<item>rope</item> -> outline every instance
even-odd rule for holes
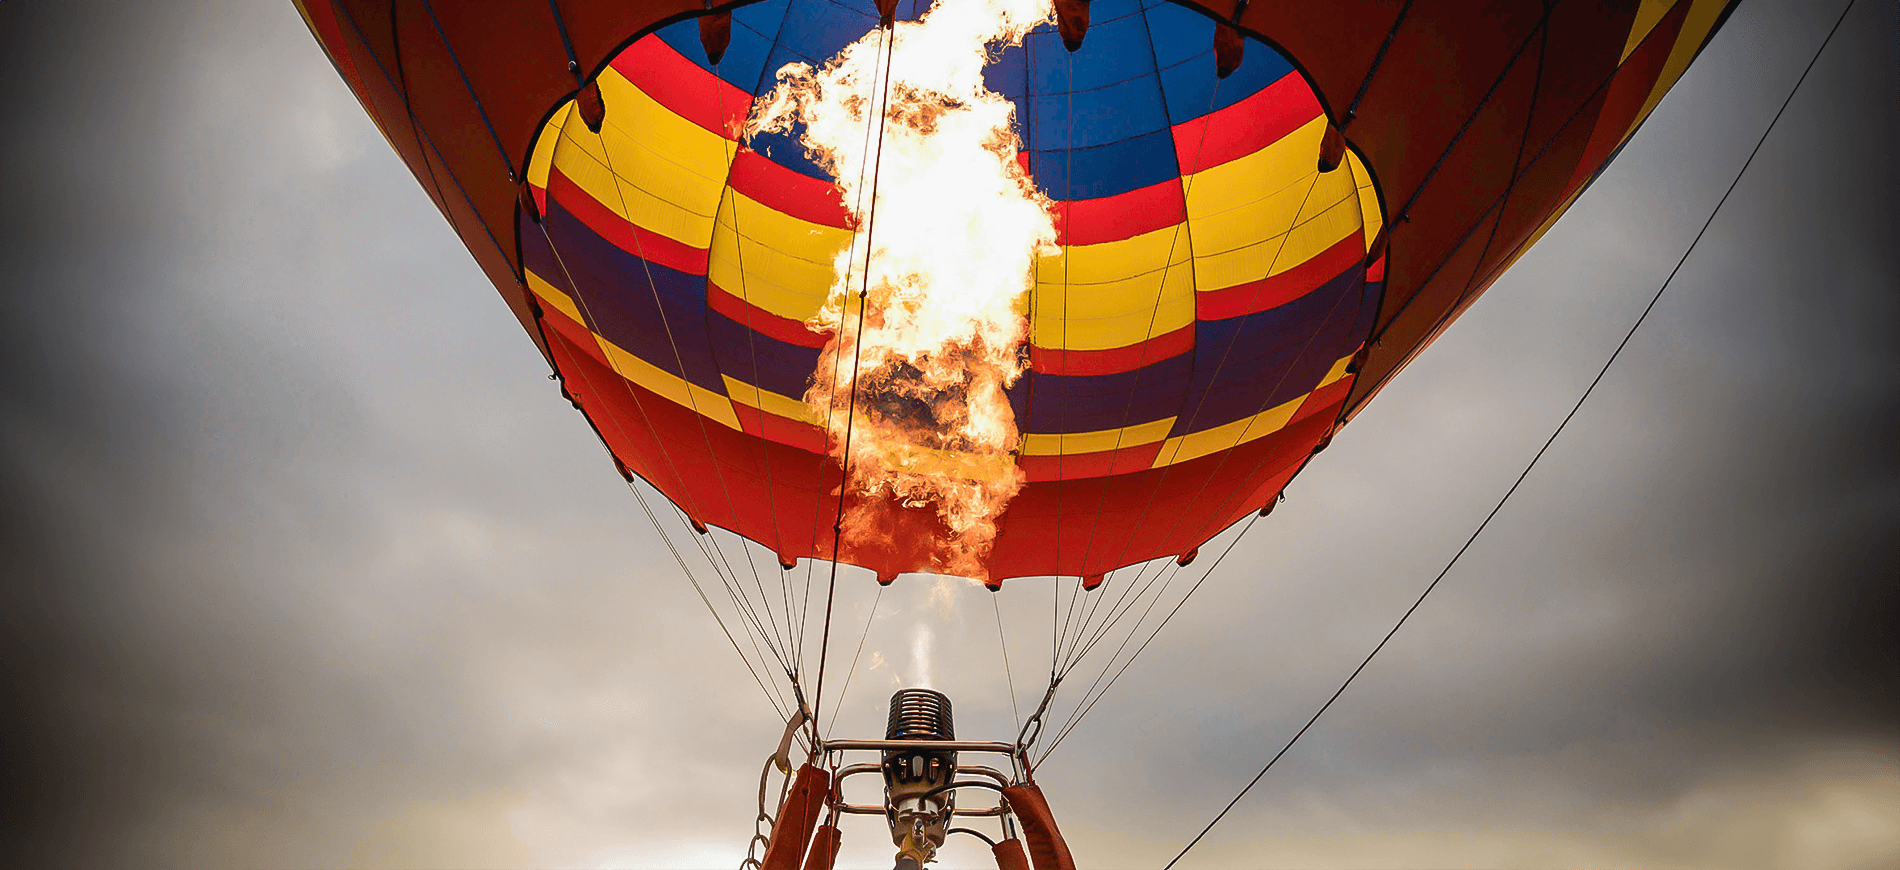
[[[1356,118],[1358,107],[1363,99],[1394,40],[1400,27],[1406,19],[1413,4],[1413,0],[1405,0],[1383,41],[1344,116],[1340,119],[1342,128]]]
[[[1601,382],[1686,263],[1740,182],[1852,8],[1856,0],[1849,0],[1845,7],[1708,217],[1681,257],[1584,392],[1505,493],[1446,565],[1373,649],[1328,699],[1248,783],[1163,869],[1171,868],[1212,830],[1319,719],[1365,669],[1459,561],[1521,485]]]
[[[819,707],[822,703],[829,638],[839,563],[845,496],[850,480],[850,454],[861,361],[862,334],[865,310],[868,306],[868,289],[880,174],[881,154],[887,118],[888,100],[891,83],[891,64],[895,43],[894,26],[886,32],[884,73],[877,122],[877,141],[872,160],[870,202],[865,223],[866,246],[865,269],[859,299],[856,331],[854,335],[852,374],[847,413],[847,423],[841,459],[841,482],[833,533],[833,547],[821,643],[817,684],[813,700],[813,728],[816,732]]]
[[[873,606],[867,616],[864,629],[862,633],[855,653],[847,672],[844,684],[840,691],[831,720],[826,725],[827,732],[834,726],[850,686],[880,603],[884,587],[880,586],[874,598]]]

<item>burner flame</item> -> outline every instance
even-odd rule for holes
[[[804,399],[826,418],[831,453],[848,463],[842,496],[853,496],[843,532],[855,544],[889,538],[876,504],[933,511],[943,530],[928,554],[933,571],[987,580],[984,563],[997,532],[997,520],[1026,479],[1014,460],[1021,438],[1006,391],[1026,370],[1027,305],[1036,257],[1058,253],[1051,205],[1023,168],[1011,101],[985,87],[983,70],[998,51],[1052,18],[1051,0],[941,0],[921,19],[872,30],[820,68],[797,62],[778,69],[775,87],[757,102],[746,133],[795,132],[811,157],[837,180],[857,229],[850,246],[838,254],[826,304],[806,325],[831,334]]]

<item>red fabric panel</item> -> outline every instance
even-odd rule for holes
[[[1126,446],[1118,450],[1050,456],[1044,455],[1020,455],[1017,462],[1031,481],[1051,481],[1063,479],[1075,479],[1136,472],[1150,468],[1162,449],[1164,442],[1158,441],[1146,444]]]
[[[802,322],[779,316],[749,303],[738,295],[708,281],[707,287],[709,307],[758,333],[783,342],[803,347],[822,348],[830,341],[831,333],[813,331]]]
[[[1550,133],[1554,141],[1532,142],[1524,158],[1531,162],[1514,188],[1495,239],[1482,253],[1468,243],[1447,260],[1428,288],[1420,288],[1414,300],[1381,335],[1382,344],[1372,349],[1350,405],[1354,412],[1479,296],[1546,220],[1576,189],[1591,179],[1613,152],[1650,91],[1672,47],[1689,4],[1680,4],[1666,16],[1616,73],[1600,76],[1592,86],[1595,96],[1565,114],[1567,123]],[[1443,279],[1445,272],[1459,272],[1466,277],[1454,292]],[[1552,52],[1573,33],[1552,29]],[[1489,238],[1489,224],[1473,234],[1479,239]],[[1543,91],[1548,95],[1554,86],[1548,76]]]
[[[431,179],[423,145],[409,119],[405,100],[391,69],[377,52],[380,47],[387,53],[387,38],[391,31],[386,4],[374,5],[367,16],[352,7],[365,4],[347,4],[338,0],[331,7],[337,14],[339,31],[344,39],[341,52],[362,74],[363,95],[366,109],[439,209],[447,218],[447,210],[438,185]]]
[[[807,762],[798,770],[792,786],[779,810],[768,845],[761,863],[763,870],[799,870],[830,785],[830,773]]]
[[[1066,246],[1096,244],[1121,240],[1180,224],[1186,220],[1184,192],[1177,177],[1115,196],[1079,200],[1054,202],[1054,216],[1059,244]]]
[[[1045,797],[1036,783],[1029,782],[1003,788],[1005,799],[1021,824],[1023,838],[1026,842],[1035,870],[1075,870],[1074,860],[1058,829]]]
[[[562,341],[567,353],[587,356],[602,367],[608,366],[604,354],[594,336],[585,325],[575,321],[563,313],[543,304],[540,324],[552,343],[557,335]],[[557,360],[557,366],[564,374],[568,369]]]
[[[1320,107],[1306,84],[1296,72],[1284,77],[1243,100],[1225,108],[1176,125],[1172,129],[1181,175],[1190,175],[1254,153],[1286,136],[1320,115]]]
[[[1101,375],[1131,371],[1187,352],[1193,348],[1195,340],[1195,326],[1191,323],[1181,328],[1126,347],[1095,350],[1070,350],[1030,345],[1031,365],[1036,371],[1061,375]]]
[[[708,7],[699,0],[559,0],[558,5],[584,72],[596,71],[609,60],[612,54],[633,36],[665,22],[701,12]],[[714,2],[710,8],[730,9],[736,4]],[[513,2],[538,2],[538,0],[513,0]],[[551,36],[559,47],[557,34]]]
[[[1653,89],[1673,49],[1691,4],[1679,3],[1657,25],[1618,70],[1607,91],[1603,109],[1571,182],[1571,188],[1589,181],[1621,143]]]
[[[853,228],[854,224],[842,199],[842,191],[835,185],[781,166],[748,148],[741,148],[736,155],[728,180],[731,189],[784,214],[821,225],[845,229]]]
[[[708,249],[691,246],[634,224],[584,192],[557,167],[550,167],[549,190],[556,203],[571,212],[590,228],[617,247],[635,256],[688,274],[703,275],[707,273]]]
[[[1032,870],[1020,839],[1011,838],[995,843],[992,847],[992,852],[994,856],[999,870]]]
[[[481,112],[476,102],[457,67],[460,53],[451,54],[421,0],[393,3],[400,55],[391,66],[406,90],[410,110],[423,133],[426,146],[434,148],[444,167],[436,170],[444,185],[443,196],[455,210],[457,198],[483,228],[463,224],[460,230],[466,244],[481,258],[484,249],[511,237],[516,210],[514,182],[508,177],[508,165],[521,166],[514,154],[505,158]],[[497,10],[484,25],[504,30],[523,16],[524,3]],[[524,151],[544,110],[520,119],[517,153]],[[516,273],[514,245],[509,244],[500,252],[508,276]]]
[[[1207,520],[1187,534],[1187,539],[1194,541],[1190,548],[1197,548],[1235,522],[1272,503],[1281,491],[1304,466],[1305,459],[1285,452],[1272,455],[1271,461],[1285,462],[1290,458],[1291,462],[1274,469],[1263,477],[1258,474],[1259,468],[1246,479],[1259,482],[1235,490],[1233,496],[1218,505]],[[1321,440],[1330,432],[1351,390],[1351,378],[1346,378],[1315,391],[1301,406],[1289,425],[1299,425],[1304,431],[1318,433]],[[1308,444],[1306,448],[1309,456],[1314,445]]]
[[[627,467],[656,486],[701,523],[728,528],[779,552],[797,556],[813,554],[812,528],[819,513],[829,517],[837,504],[825,495],[838,485],[837,464],[808,452],[724,427],[622,378],[562,333],[558,314],[548,314],[549,332],[566,385],[613,452]]]
[[[502,236],[507,208],[490,207],[485,190],[489,184],[511,186],[494,141],[498,137],[517,173],[523,171],[527,149],[545,116],[575,86],[549,5],[523,2],[505,4],[451,3],[404,0],[397,3],[403,65],[419,121],[449,158],[459,180],[477,201],[477,210],[496,220],[490,224]],[[468,161],[445,140],[463,142],[470,152]],[[530,103],[515,95],[547,94],[539,103]],[[538,34],[552,35],[553,39],[533,39]]]
[[[1469,285],[1469,281],[1478,266],[1490,225],[1495,221],[1497,213],[1494,209],[1469,235],[1464,244],[1454,251],[1435,276],[1415,294],[1416,298],[1380,337],[1385,343],[1383,349],[1377,346],[1369,353],[1361,370],[1362,390],[1387,380],[1415,356],[1436,333],[1444,315]]]
[[[1447,256],[1474,233],[1473,227],[1490,217],[1486,213],[1508,188],[1537,89],[1539,40],[1532,38],[1529,46],[1450,152],[1430,182],[1419,191],[1408,221],[1399,223],[1392,231],[1388,268],[1389,280],[1374,334],[1379,334],[1401,312],[1414,305],[1414,295],[1424,281],[1432,280]],[[1475,233],[1477,247],[1482,249],[1487,238],[1482,231]],[[1403,208],[1406,198],[1388,200],[1394,209]],[[1461,284],[1473,271],[1467,267],[1459,278]]]
[[[1542,18],[1543,4],[1531,2],[1490,4],[1482,14],[1474,14],[1469,0],[1416,0],[1365,93],[1356,118],[1344,128],[1348,139],[1360,147],[1379,180],[1388,208],[1396,210],[1406,203],[1478,107]],[[1340,96],[1349,103],[1368,67],[1364,66],[1350,72],[1351,82]],[[1466,133],[1463,146],[1489,152],[1490,144],[1474,132]],[[1500,162],[1498,172],[1508,175],[1517,140],[1514,135]],[[1535,68],[1535,42],[1516,62]],[[1432,184],[1454,186],[1462,180],[1452,174]],[[1612,64],[1621,47],[1621,40],[1607,48]],[[1631,2],[1622,16],[1626,28],[1636,4]],[[1394,20],[1394,13],[1375,16],[1382,23]],[[1333,47],[1314,46],[1311,54],[1324,53]],[[1345,106],[1329,93],[1338,113]],[[1302,61],[1308,56],[1289,46]],[[1425,216],[1414,213],[1415,223]],[[1384,27],[1376,38],[1384,40]]]
[[[1277,45],[1311,79],[1333,118],[1344,114],[1405,0],[1332,0],[1322,3],[1248,3],[1238,24]],[[1219,20],[1232,20],[1237,4],[1234,0],[1178,0],[1191,7],[1202,7]]]
[[[345,38],[337,20],[335,10],[329,0],[297,0],[297,4],[306,14],[316,37],[323,46],[348,86],[368,108],[362,77],[346,52],[341,49]]]
[[[734,411],[746,433],[754,437],[766,439],[817,455],[824,455],[829,441],[823,428],[736,403]]]
[[[687,59],[657,36],[649,35],[638,40],[611,62],[611,67],[669,110],[705,129],[736,141],[741,133],[752,101],[750,95]]]
[[[1016,497],[1002,518],[989,562],[993,578],[1045,575],[1088,576],[1157,557],[1181,553],[1238,517],[1263,506],[1279,489],[1267,485],[1275,476],[1297,468],[1331,429],[1335,416],[1323,412],[1297,416],[1285,428],[1231,449],[1168,466],[1101,477],[1061,480],[1031,480]],[[1344,380],[1327,389],[1319,401],[1326,403],[1349,388]]]
[[[818,827],[805,860],[803,870],[834,870],[841,841],[841,831],[833,824],[829,823]]]
[[[1278,307],[1306,295],[1333,278],[1359,265],[1365,255],[1364,235],[1355,232],[1307,261],[1284,272],[1261,280],[1218,290],[1195,293],[1197,319],[1202,321],[1233,318]]]
[[[1544,74],[1537,84],[1535,108],[1529,118],[1530,135],[1520,159],[1529,163],[1510,191],[1504,214],[1492,237],[1494,215],[1485,215],[1487,223],[1469,231],[1480,238],[1476,252],[1469,245],[1444,249],[1446,233],[1432,228],[1457,222],[1431,219],[1435,215],[1455,216],[1461,208],[1469,214],[1495,204],[1502,191],[1482,202],[1441,192],[1446,185],[1489,193],[1485,184],[1472,180],[1490,170],[1473,167],[1455,151],[1441,171],[1445,184],[1435,179],[1412,210],[1411,221],[1395,229],[1392,268],[1377,333],[1381,340],[1368,355],[1367,370],[1373,376],[1361,379],[1350,407],[1361,408],[1374,392],[1479,295],[1574,188],[1569,177],[1593,174],[1610,152],[1591,157],[1579,144],[1580,135],[1597,126],[1604,84],[1618,74],[1616,65],[1629,20],[1620,11],[1607,15],[1589,5],[1572,3],[1555,8],[1547,41],[1526,51],[1533,60],[1542,47]],[[1680,4],[1657,29],[1672,34],[1688,4]],[[1461,274],[1456,291],[1446,287],[1445,272]],[[1428,280],[1434,285],[1428,299],[1419,283]]]

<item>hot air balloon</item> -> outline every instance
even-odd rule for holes
[[[957,574],[1001,590],[1014,578],[1061,578],[1081,594],[1193,563],[1201,546],[1242,519],[1271,512],[1283,489],[1353,416],[1551,226],[1641,124],[1731,10],[1730,0],[1457,3],[1446,0],[1339,0],[1327,3],[1203,0],[1061,0],[1016,12],[1015,23],[975,37],[980,60],[956,91],[917,83],[941,72],[905,53],[933,11],[960,0],[705,0],[294,0],[343,78],[495,284],[625,478],[660,493],[712,566],[739,575],[720,539],[770,554],[785,575],[857,565],[886,584],[907,573]],[[885,815],[903,860],[923,864],[963,815],[1000,817],[999,865],[1024,866],[1022,837],[1038,870],[1072,866],[1033,778],[1035,730],[1001,741],[957,741],[947,697],[921,689],[898,693],[884,739],[842,740],[818,727],[829,619],[812,675],[804,652],[771,648],[796,699],[774,766],[790,773],[796,743],[809,762],[784,784],[758,861],[768,868],[827,867],[835,859],[840,812]],[[1003,191],[963,218],[932,167],[895,179],[902,143],[953,124],[938,112],[991,112],[981,176]],[[865,347],[936,316],[983,326],[955,343],[869,356]],[[955,313],[988,265],[1019,276],[998,309]],[[882,775],[884,806],[846,805],[836,782],[857,773]],[[1002,790],[993,807],[957,807],[959,789]],[[773,598],[761,584],[748,626],[765,633]],[[840,116],[863,132],[858,146],[824,132]],[[844,115],[827,119],[807,111],[828,98]],[[934,267],[936,296],[911,286]]]

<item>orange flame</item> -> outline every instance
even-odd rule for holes
[[[833,455],[850,455],[845,486],[864,503],[889,500],[908,508],[931,508],[949,534],[932,548],[933,570],[980,579],[1001,513],[1025,482],[1014,458],[1021,438],[1005,392],[1025,371],[1026,304],[1036,257],[1056,253],[1051,206],[1019,163],[1012,102],[984,87],[983,70],[995,52],[1052,18],[1051,0],[941,0],[921,19],[871,31],[820,68],[797,62],[778,69],[776,88],[759,99],[747,135],[804,126],[800,142],[837,181],[858,229],[850,246],[837,255],[828,301],[807,325],[832,333],[804,400],[825,414]],[[882,539],[873,511],[853,510],[844,528],[854,541]]]

